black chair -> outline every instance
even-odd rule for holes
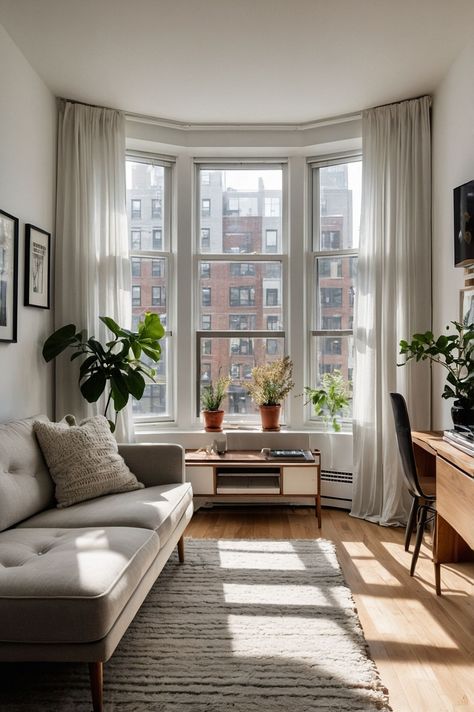
[[[405,536],[405,551],[408,551],[412,532],[416,521],[416,538],[409,575],[413,576],[418,558],[424,531],[428,522],[434,519],[436,513],[435,506],[436,495],[424,491],[421,487],[417,471],[412,442],[410,422],[405,400],[400,393],[390,393],[399,450],[405,482],[413,500],[407,524]]]

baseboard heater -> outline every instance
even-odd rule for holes
[[[322,506],[340,508],[350,510],[352,506],[353,473],[349,472],[323,470],[321,472],[321,498]]]

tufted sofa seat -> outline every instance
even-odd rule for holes
[[[183,533],[192,516],[193,508],[191,486],[184,481],[184,453],[179,445],[124,445],[118,448],[131,470],[144,485],[144,489],[101,497],[62,509],[55,509],[54,487],[33,432],[33,418],[0,425],[0,661],[77,661],[89,663],[94,712],[103,710],[102,680],[103,663],[109,659],[176,545],[181,562],[184,558]]]

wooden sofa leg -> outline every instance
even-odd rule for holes
[[[91,662],[89,665],[89,670],[93,709],[94,712],[103,712],[103,662]]]
[[[180,563],[184,563],[184,535],[179,539],[178,544],[178,554]]]

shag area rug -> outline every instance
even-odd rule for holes
[[[105,666],[105,709],[109,712],[353,712],[391,711],[375,665],[370,659],[349,588],[345,585],[332,542],[317,540],[280,541],[186,540],[186,560],[183,566],[172,556],[110,661]],[[10,712],[91,712],[87,665],[1,664],[0,709]]]

